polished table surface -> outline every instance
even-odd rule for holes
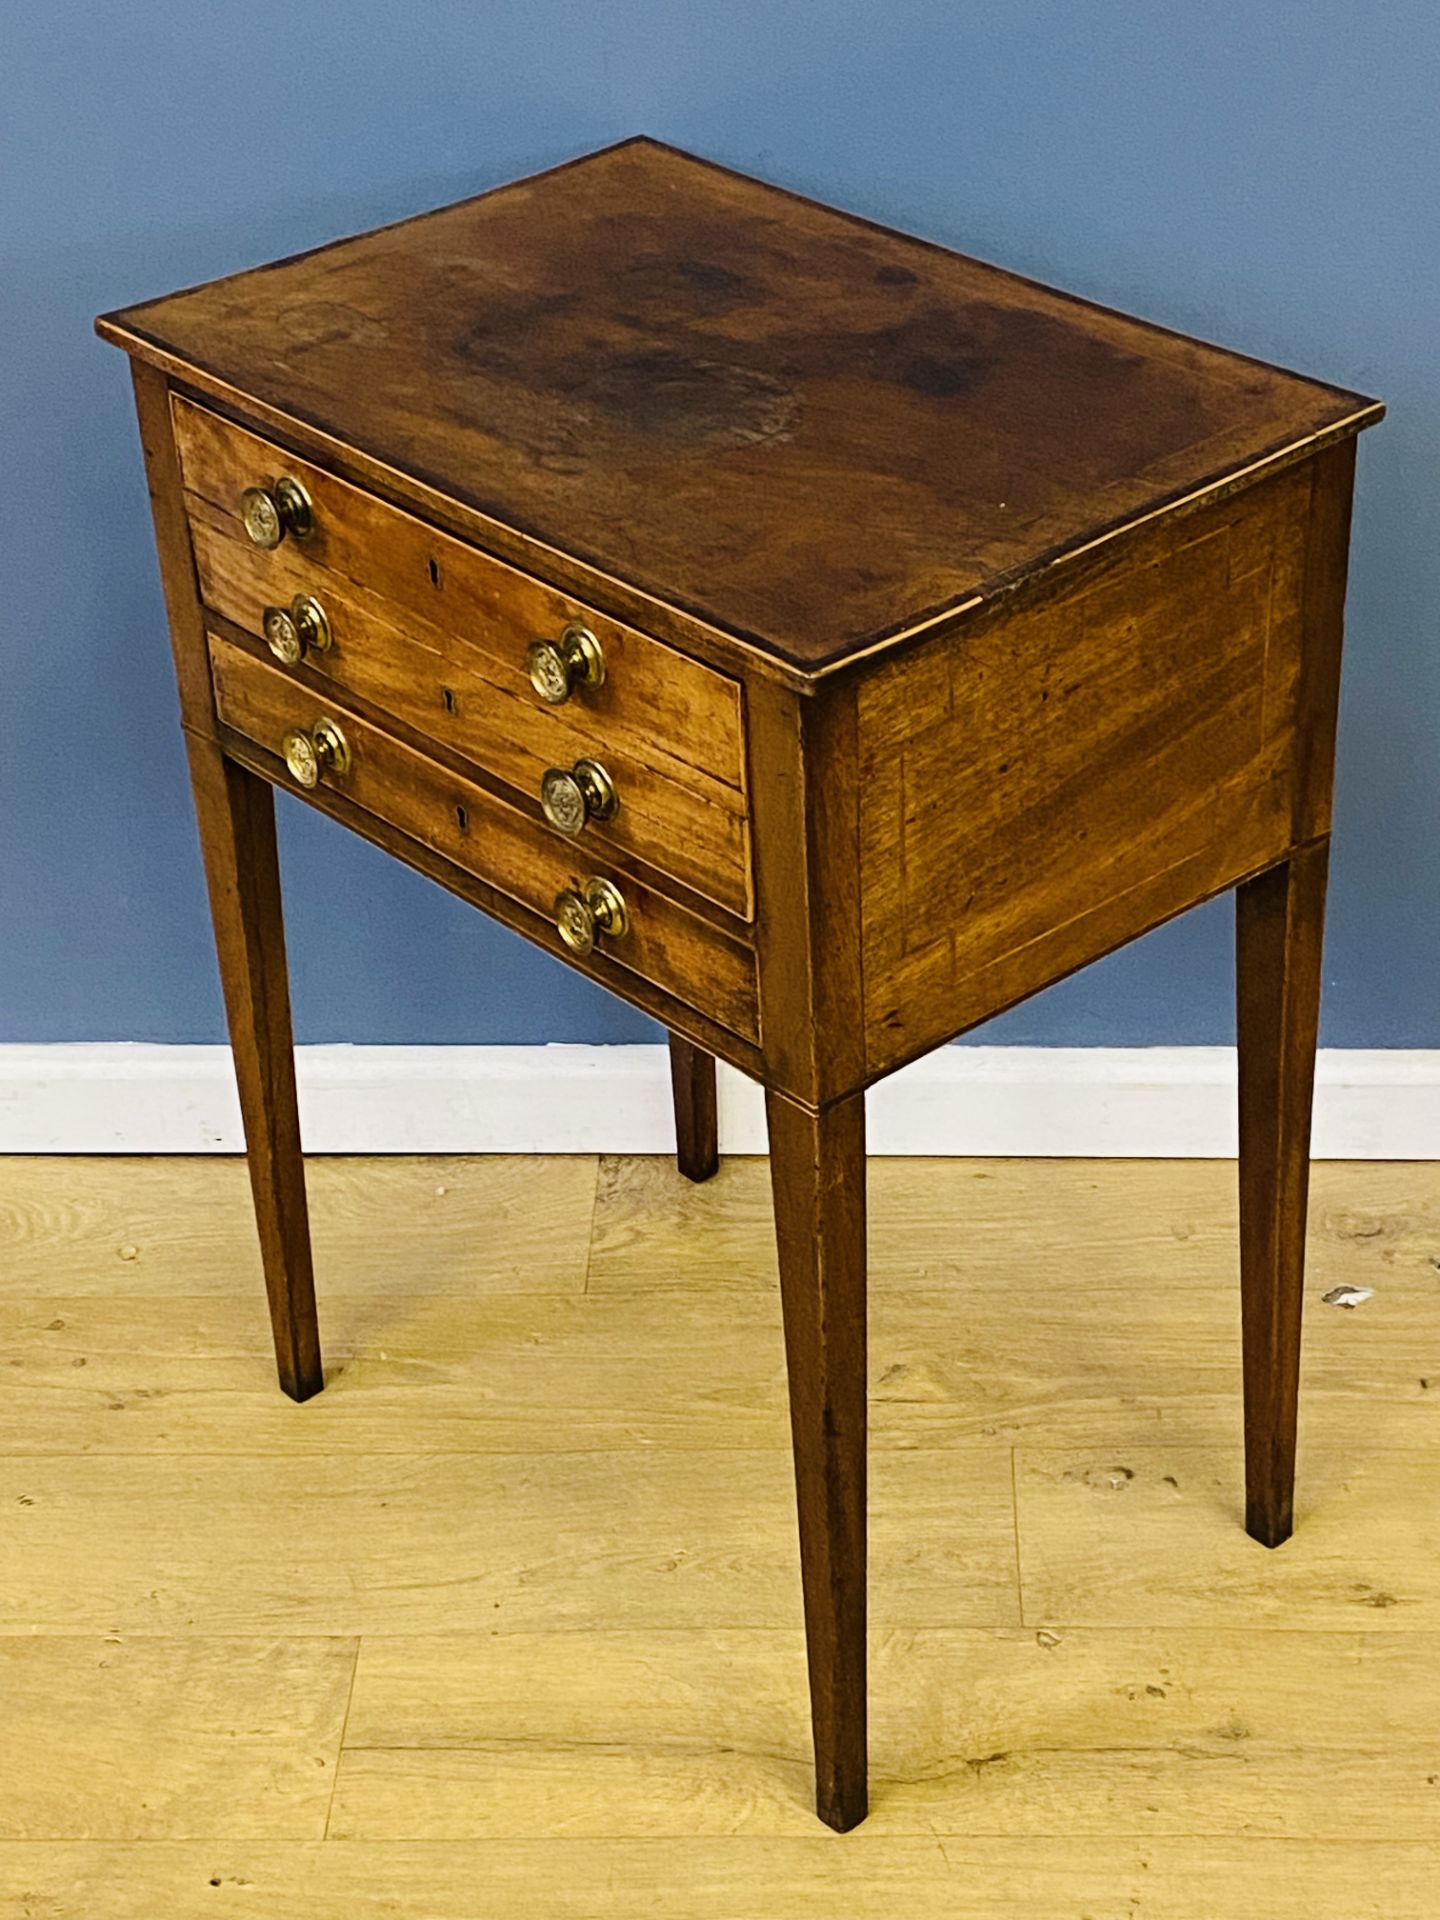
[[[1202,899],[1236,890],[1247,1526],[1270,1546],[1290,1532],[1308,1144],[1354,440],[1379,403],[1158,328],[640,138],[397,225],[102,317],[98,330],[130,352],[283,1387],[302,1400],[322,1386],[294,1080],[272,787],[287,788],[652,1014],[670,1030],[680,1171],[699,1179],[715,1169],[714,1058],[726,1058],[766,1087],[790,1386],[820,1816],[843,1829],[865,1813],[865,1086]]]

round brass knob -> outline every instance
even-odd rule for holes
[[[264,549],[276,548],[288,532],[297,538],[304,538],[313,528],[313,508],[309,495],[300,482],[289,476],[282,476],[267,486],[254,486],[244,489],[240,497],[241,518],[247,535],[253,544]]]
[[[628,931],[628,914],[622,895],[612,883],[602,878],[592,877],[583,882],[583,890],[565,889],[555,898],[554,909],[557,929],[564,944],[575,954],[586,955],[592,951],[600,933],[617,939]]]
[[[614,784],[605,768],[593,759],[579,759],[570,771],[552,767],[543,774],[540,789],[542,809],[548,822],[562,833],[573,838],[582,831],[588,820],[609,820],[617,810],[618,800]]]
[[[537,693],[549,704],[564,704],[577,684],[598,688],[605,679],[605,665],[600,643],[589,629],[576,623],[564,628],[558,642],[538,640],[528,646],[526,660],[530,680]]]
[[[326,651],[332,643],[332,633],[327,616],[320,602],[311,595],[296,594],[288,607],[269,606],[264,609],[262,625],[265,639],[273,655],[285,665],[297,664],[306,652]]]
[[[282,749],[287,768],[298,785],[311,790],[319,784],[322,772],[340,775],[349,770],[350,752],[341,730],[333,720],[320,719],[311,730],[293,729],[284,734]]]

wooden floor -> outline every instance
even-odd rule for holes
[[[1014,1917],[1030,1920],[1421,1920],[1440,1913],[1440,1171],[1408,1165],[1321,1165],[1315,1174],[1297,1536],[1270,1555],[1241,1532],[1234,1173],[1226,1163],[872,1163],[873,1815],[854,1835],[831,1835],[811,1817],[799,1599],[766,1164],[736,1160],[697,1190],[656,1159],[314,1161],[311,1170],[329,1388],[303,1409],[275,1391],[242,1165],[235,1161],[0,1161],[0,1913],[7,1920],[555,1920]],[[1321,1301],[1341,1281],[1375,1289],[1355,1311]]]

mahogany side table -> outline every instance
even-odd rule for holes
[[[653,1015],[670,1030],[680,1168],[697,1180],[715,1170],[715,1056],[765,1085],[789,1377],[819,1815],[842,1830],[865,1816],[865,1087],[887,1073],[1193,905],[1233,887],[1237,906],[1243,1382],[1248,1531],[1271,1547],[1290,1533],[1309,1131],[1354,441],[1379,404],[1129,318],[640,138],[430,214],[101,318],[98,331],[130,352],[282,1386],[299,1401],[322,1387],[294,1075],[271,788],[290,790]]]

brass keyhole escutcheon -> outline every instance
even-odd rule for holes
[[[566,703],[577,684],[597,689],[605,680],[605,663],[600,643],[589,629],[573,622],[565,628],[557,642],[536,640],[527,648],[526,663],[532,686],[544,701],[554,705]]]
[[[605,768],[593,759],[581,758],[569,770],[549,768],[541,778],[541,803],[546,819],[560,832],[570,837],[579,835],[589,820],[608,820],[614,816],[619,804],[614,784]]]
[[[329,620],[321,603],[312,595],[296,594],[288,607],[266,606],[263,615],[263,631],[268,647],[276,659],[287,665],[297,664],[307,652],[322,652],[329,649],[333,638]]]
[[[318,787],[322,772],[337,776],[343,775],[350,766],[350,750],[341,729],[333,720],[322,718],[309,730],[293,729],[284,734],[282,749],[287,768],[297,784],[306,789]]]
[[[591,953],[600,934],[617,940],[627,932],[629,924],[628,912],[623,897],[613,883],[600,877],[590,877],[583,884],[583,889],[565,889],[555,898],[554,909],[557,930],[567,949],[581,956]]]
[[[246,535],[255,546],[268,550],[277,547],[288,533],[302,539],[312,531],[314,523],[313,507],[309,494],[301,483],[287,474],[264,486],[254,486],[244,489],[240,497],[240,512]]]

